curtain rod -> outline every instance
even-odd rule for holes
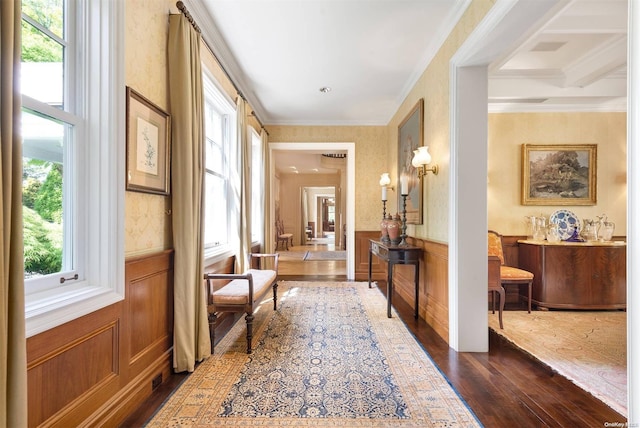
[[[182,12],[198,33],[202,33],[194,18],[192,17],[187,8],[182,1],[178,1],[176,4],[177,8]]]
[[[205,45],[209,51],[216,60],[222,70],[233,86],[239,96],[246,102],[248,102],[246,98],[240,90],[220,61],[216,55],[205,41]],[[181,0],[176,3],[177,8],[181,11],[192,25],[197,32],[201,34],[201,30],[189,12],[186,6]],[[262,123],[253,110],[249,115],[254,117],[262,129],[269,135],[268,131],[267,131]]]

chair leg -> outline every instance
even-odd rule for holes
[[[531,313],[531,309],[532,291],[532,282],[529,282],[528,285],[528,313]]]
[[[504,287],[502,287],[497,291],[499,294],[499,321],[500,329],[503,329],[503,316],[502,318],[505,301],[505,292]]]
[[[254,317],[252,313],[248,313],[245,317],[247,330],[247,354],[251,354],[252,352],[252,347],[253,327],[253,323]]]
[[[211,350],[211,354],[214,354],[215,338],[215,325],[217,317],[217,313],[209,313],[208,315],[209,329],[210,334]]]
[[[277,308],[277,292],[278,284],[276,281],[273,285],[273,306],[274,312]]]

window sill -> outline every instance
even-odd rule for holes
[[[123,295],[116,292],[111,288],[94,286],[90,286],[85,283],[74,284],[64,291],[59,288],[44,291],[25,296],[26,301],[25,308],[26,330],[26,337],[33,336],[108,306],[124,299]]]
[[[228,246],[221,248],[217,248],[214,250],[205,251],[204,260],[204,265],[205,267],[218,262],[234,256],[235,254],[233,250]]]

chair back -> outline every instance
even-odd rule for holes
[[[488,231],[488,255],[493,256],[497,256],[500,260],[500,264],[503,265],[505,264],[501,236],[497,232],[493,231]]]

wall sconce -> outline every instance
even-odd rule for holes
[[[438,174],[438,166],[434,165],[427,169],[427,165],[431,163],[432,158],[428,151],[428,146],[423,146],[414,151],[414,156],[412,160],[412,165],[417,169],[418,173],[418,177],[421,178],[426,175],[429,171],[433,172],[434,176]]]

